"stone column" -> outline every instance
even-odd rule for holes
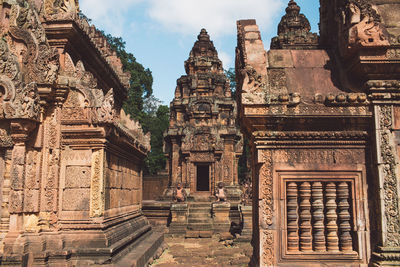
[[[183,187],[186,187],[188,182],[187,175],[187,160],[185,157],[182,161],[182,179]]]
[[[400,209],[399,205],[400,201],[399,182],[399,174],[398,170],[399,166],[398,153],[395,137],[393,133],[394,127],[394,122],[393,105],[389,104],[380,104],[374,106],[375,131],[375,139],[377,166],[377,176],[379,185],[380,213],[382,217],[378,218],[380,227],[380,245],[373,254],[373,258],[374,266],[389,266],[400,265]]]
[[[179,156],[179,149],[178,140],[174,138],[171,138],[172,148],[172,154],[171,178],[171,186],[174,187],[175,187],[177,182],[178,182],[179,172],[178,174]]]
[[[15,240],[24,229],[23,213],[24,211],[24,203],[25,177],[26,141],[28,141],[30,132],[34,129],[36,125],[34,122],[25,120],[18,120],[11,122],[11,136],[14,142],[14,146],[12,150],[11,163],[11,177],[10,185],[11,189],[9,197],[10,228],[4,240],[4,252],[9,254],[16,253],[21,253],[24,251],[18,251],[22,248],[17,246],[17,251],[14,251],[13,244]]]

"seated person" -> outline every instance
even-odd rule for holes
[[[220,201],[225,202],[227,199],[226,194],[226,190],[225,190],[223,182],[220,182],[219,181],[218,186],[215,196],[217,197],[217,201]]]
[[[184,202],[186,199],[186,192],[184,188],[183,188],[181,183],[178,183],[176,187],[176,188],[173,193],[173,197],[175,202]]]

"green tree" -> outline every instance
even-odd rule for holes
[[[243,152],[239,159],[238,164],[238,173],[239,183],[243,184],[250,176],[250,170],[248,166],[248,164],[250,161],[251,154],[250,153],[249,141],[246,137],[242,137],[244,138],[243,143]],[[235,69],[233,68],[229,68],[228,70],[224,70],[225,74],[229,80],[230,82],[230,87],[232,92],[232,96],[235,100],[236,96],[236,80]]]
[[[153,84],[153,79],[151,71],[147,68],[146,70],[143,65],[137,62],[133,54],[126,51],[126,44],[121,37],[114,37],[109,34],[104,34],[112,48],[116,51],[117,55],[121,60],[123,67],[123,71],[131,73],[130,86],[128,89],[128,97],[123,106],[126,113],[131,115],[132,118],[136,119],[142,124],[145,118],[145,113],[143,109],[144,102],[144,98],[147,98],[151,96],[153,92],[152,86]]]
[[[165,157],[163,153],[163,133],[168,128],[169,118],[169,107],[161,105],[161,101],[154,97],[152,88],[153,80],[152,74],[150,70],[143,67],[143,65],[137,62],[133,54],[126,51],[125,43],[121,37],[114,37],[109,34],[105,35],[112,48],[116,51],[117,55],[121,60],[123,66],[123,70],[131,74],[130,85],[128,89],[128,97],[122,106],[126,113],[131,115],[131,118],[138,120],[140,122],[145,133],[151,132],[151,150],[145,161],[145,173],[154,174],[165,167]]]
[[[146,168],[145,170],[147,173],[154,174],[161,170],[165,168],[166,160],[163,150],[163,141],[164,139],[163,134],[167,129],[169,125],[169,107],[164,105],[160,105],[157,110],[155,115],[152,116],[148,115],[148,119],[146,125],[151,133],[151,146],[152,148],[146,160]]]
[[[232,92],[232,95],[235,96],[236,90],[236,82],[235,69],[233,68],[229,68],[228,70],[224,70],[225,74],[226,75],[230,82],[230,88]]]

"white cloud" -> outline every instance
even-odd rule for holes
[[[148,12],[150,17],[162,25],[168,30],[185,34],[191,34],[199,32],[201,28],[206,28],[212,37],[234,34],[236,31],[236,21],[240,19],[257,19],[257,22],[260,27],[268,27],[272,21],[272,18],[283,4],[284,0],[204,0],[200,1],[196,0],[148,0],[150,5]]]
[[[129,28],[129,21],[127,21],[127,13],[131,7],[135,5],[144,1],[145,0],[80,0],[80,8],[85,15],[89,18],[96,22],[96,26],[103,28],[106,32],[110,33],[115,36],[121,36],[124,29]]]
[[[219,51],[221,52],[218,52],[218,56],[219,58],[223,63],[223,67],[224,69],[228,69],[233,66],[231,65],[233,61],[231,55],[230,55],[227,53],[223,51]]]

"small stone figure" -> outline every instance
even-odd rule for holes
[[[184,202],[186,199],[186,192],[184,188],[183,188],[181,183],[178,183],[176,187],[176,188],[173,193],[173,197],[175,202]]]
[[[215,196],[217,197],[217,201],[225,202],[227,199],[226,195],[226,191],[224,187],[224,183],[223,182],[219,182],[218,184],[218,188],[216,193]]]

